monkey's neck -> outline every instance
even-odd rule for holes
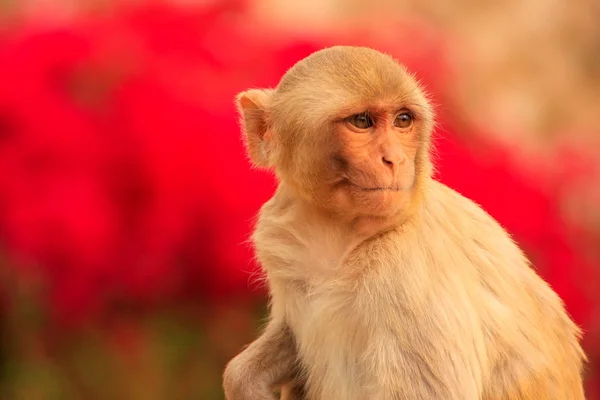
[[[404,219],[399,216],[397,217],[378,217],[360,216],[345,224],[345,228],[351,235],[356,237],[356,239],[362,242],[386,233],[399,227],[403,224]]]

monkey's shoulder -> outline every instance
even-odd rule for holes
[[[432,188],[436,202],[430,205],[425,229],[431,229],[430,233],[440,239],[433,242],[431,257],[447,261],[462,274],[468,272],[471,279],[460,280],[470,293],[471,300],[480,309],[479,314],[486,329],[505,333],[501,337],[506,345],[518,343],[530,349],[532,355],[541,342],[546,346],[559,345],[552,350],[558,353],[570,352],[577,360],[582,353],[577,340],[581,332],[567,314],[563,302],[550,286],[537,272],[519,246],[504,228],[478,204],[441,183],[436,183]],[[550,332],[556,337],[563,338],[563,342],[549,343],[543,339]],[[461,270],[460,263],[467,268]],[[567,342],[571,345],[562,348]],[[511,337],[511,332],[517,336]]]
[[[433,181],[429,188],[420,217],[419,235],[431,243],[443,244],[443,248],[436,246],[432,246],[439,251],[455,251],[463,254],[468,260],[467,264],[474,264],[478,266],[492,268],[504,273],[529,273],[530,269],[528,260],[519,246],[504,227],[476,202],[464,196],[453,189],[437,181]]]

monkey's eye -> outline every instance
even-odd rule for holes
[[[401,112],[396,118],[394,122],[394,126],[401,128],[407,128],[411,126],[413,122],[413,118],[411,114],[407,112]]]
[[[356,114],[351,116],[347,119],[349,123],[356,127],[360,129],[367,129],[373,126],[373,120],[369,114],[365,113],[360,113],[362,114]]]

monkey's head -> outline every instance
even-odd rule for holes
[[[251,89],[237,95],[237,105],[241,115],[243,131],[250,159],[255,166],[275,170],[278,178],[308,201],[329,211],[348,216],[389,217],[406,211],[415,201],[425,181],[431,174],[429,146],[433,122],[433,112],[424,93],[412,75],[392,58],[372,49],[361,47],[336,46],[319,51],[298,62],[285,74],[275,89]]]

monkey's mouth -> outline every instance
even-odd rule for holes
[[[359,191],[372,193],[377,192],[398,192],[404,190],[399,186],[389,186],[367,187],[363,186],[354,182],[347,177],[343,177],[339,184],[343,185],[347,187],[352,187]]]
[[[387,191],[396,192],[403,190],[402,189],[398,187],[378,187],[368,188],[360,187],[361,190],[367,192],[383,192]]]

